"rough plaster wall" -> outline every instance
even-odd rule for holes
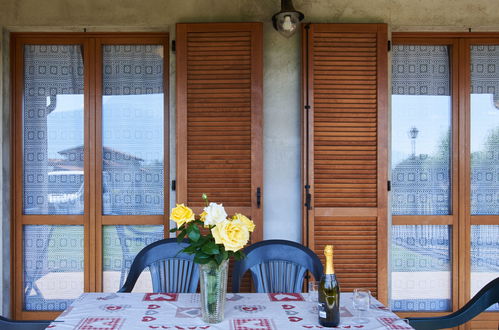
[[[255,20],[267,22],[272,14],[279,9],[279,0],[110,0],[87,0],[83,1],[67,0],[0,0],[0,24],[7,26],[45,26],[49,27],[72,26],[148,26],[165,27],[179,22],[200,21],[240,21]],[[436,27],[453,28],[471,28],[498,27],[499,3],[495,0],[391,0],[294,0],[295,7],[305,13],[306,20],[317,22],[388,22],[394,31],[400,28],[414,27],[435,29]]]
[[[4,78],[3,73],[4,73],[3,64],[3,30],[0,25],[0,115],[1,113],[3,118],[3,106],[2,104],[4,100],[3,95],[4,95],[3,91],[4,86],[3,82]],[[3,300],[3,292],[8,288],[4,288],[4,285],[9,282],[5,280],[4,268],[8,268],[8,264],[4,262],[0,262],[0,303],[2,304],[0,307],[0,314],[5,315],[7,311],[3,310],[3,306],[7,306]],[[2,233],[7,233],[10,231],[5,228],[8,224],[8,221],[0,221],[0,244],[2,259],[2,261],[8,260],[8,255],[11,251],[3,244],[9,241],[4,239]],[[0,177],[0,201],[3,201],[3,197],[4,193],[3,191],[4,173]],[[2,154],[3,145],[0,151],[0,163],[1,165],[4,158]],[[4,129],[0,124],[0,137],[3,136]],[[5,205],[0,205],[1,211],[8,209],[3,206]],[[5,217],[2,213],[2,219],[8,219],[8,217]],[[1,167],[4,169],[4,166]],[[4,140],[2,137],[2,141]]]
[[[271,15],[279,10],[280,0],[77,0],[0,0],[0,30],[11,31],[82,31],[84,27],[89,31],[168,31],[174,40],[175,22],[214,22],[259,21],[264,22],[264,199],[265,238],[284,238],[297,241],[301,241],[300,194],[300,36],[285,39],[273,30],[270,21]],[[295,7],[304,13],[308,22],[367,23],[381,22],[388,23],[392,31],[466,31],[470,28],[475,31],[499,31],[499,1],[495,0],[294,0]],[[2,153],[3,175],[1,180],[3,196],[8,196],[9,163],[8,106],[8,67],[7,41],[5,37],[0,52],[0,77],[5,78],[0,90],[2,113]],[[7,271],[9,226],[8,200],[2,200],[3,229],[4,291],[4,313],[8,305],[8,275]],[[175,168],[174,116],[175,110],[174,94],[175,70],[175,57],[172,53],[170,66],[171,156],[171,166]]]

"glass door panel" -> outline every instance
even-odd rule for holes
[[[35,215],[58,215],[57,220],[63,219],[65,215],[82,215],[84,211],[84,78],[83,49],[81,45],[29,44],[23,46],[22,144],[22,194],[23,198],[22,213],[36,219],[40,219]],[[22,225],[22,258],[23,278],[22,309],[28,311],[60,311],[66,309],[84,290],[84,231],[82,225],[50,225],[51,219],[45,218],[48,223],[37,225]]]
[[[452,309],[452,264],[451,251],[452,226],[444,225],[431,225],[425,220],[427,216],[443,216],[452,214],[451,192],[452,110],[451,81],[449,46],[443,45],[419,45],[403,44],[394,46],[392,56],[392,152],[391,156],[392,184],[391,212],[393,216],[412,216],[412,223],[422,222],[428,225],[400,225],[392,226],[391,252],[391,287],[390,306],[395,311],[448,311]]]
[[[84,210],[83,196],[84,192],[84,140],[83,92],[84,85],[82,51],[81,45],[25,45],[24,53],[23,135],[23,214],[83,214]]]
[[[451,181],[450,177],[451,163],[451,116],[452,110],[450,89],[449,51],[447,46],[396,45],[393,50],[392,69],[392,215],[447,215],[451,213]]]
[[[491,45],[471,46],[471,94],[470,99],[471,115],[471,215],[499,215],[499,46]]]
[[[84,290],[84,256],[83,249],[84,243],[83,226],[55,225],[25,225],[23,229],[23,264],[24,276],[23,280],[24,286],[24,310],[31,311],[64,311]]]
[[[489,282],[499,276],[499,225],[471,225],[471,276],[470,280],[471,288],[470,296],[474,295],[484,286]],[[489,310],[499,311],[499,304],[494,304]]]
[[[452,269],[451,258],[451,231],[450,226],[432,225],[404,225],[402,226],[392,226],[391,261],[392,288],[391,295],[391,309],[395,311],[447,311],[452,309],[451,292]]]
[[[103,45],[102,50],[103,61],[102,129],[102,215],[107,216],[164,215],[164,122],[164,57],[162,45]],[[136,254],[147,245],[164,238],[164,225],[145,225],[141,226],[123,225],[103,226],[103,291],[116,292],[123,284]],[[152,286],[148,270],[144,270],[133,291],[152,291]],[[146,216],[143,223],[147,223]]]
[[[104,45],[103,50],[102,146],[102,215],[164,215],[164,106],[163,81],[163,45]]]
[[[499,276],[499,139],[499,45],[474,45],[470,47],[471,61],[471,89],[470,102],[471,120],[470,127],[471,135],[470,148],[471,170],[470,176],[471,186],[471,216],[478,219],[482,216],[497,216],[496,221],[497,225],[471,225],[471,264],[470,295],[472,296],[491,280]],[[499,311],[499,306],[496,304],[488,310]]]
[[[103,292],[115,292],[119,290],[125,281],[133,261],[138,252],[146,246],[164,238],[164,226],[160,225],[131,226],[129,225],[120,225],[116,226],[103,226]],[[147,268],[142,273],[134,287],[134,292],[152,292],[152,285],[150,275]]]

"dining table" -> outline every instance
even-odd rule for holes
[[[189,330],[208,329],[252,330],[297,329],[318,329],[323,328],[318,321],[318,307],[317,298],[305,293],[227,293],[224,320],[216,324],[204,323],[201,318],[200,295],[196,293],[83,293],[58,317],[46,329],[105,330],[128,329],[132,330],[151,329]],[[340,323],[335,329],[414,329],[376,299],[372,297],[369,310],[360,317],[352,308],[352,293],[340,293]]]

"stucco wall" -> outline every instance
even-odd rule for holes
[[[2,111],[2,153],[3,175],[1,179],[3,196],[8,196],[9,171],[8,90],[8,32],[13,31],[81,31],[85,28],[89,31],[168,31],[174,40],[175,24],[181,22],[264,21],[264,204],[264,238],[284,238],[297,241],[301,240],[300,192],[300,36],[285,39],[272,29],[270,17],[279,10],[279,0],[66,0],[0,0],[0,32],[4,31],[3,42],[0,47],[0,74],[3,79],[0,83],[0,92]],[[381,22],[388,23],[392,31],[469,31],[499,31],[499,1],[493,0],[294,0],[294,6],[305,14],[307,22],[321,22],[360,23]],[[8,254],[9,220],[8,199],[2,199],[3,228],[4,288],[3,307],[6,315],[8,284]],[[173,98],[170,109],[172,118],[171,137],[172,160],[174,160],[174,124],[175,103]],[[171,94],[174,98],[175,56],[171,54]]]

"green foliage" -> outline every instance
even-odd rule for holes
[[[214,262],[219,266],[223,261],[232,257],[236,260],[240,260],[244,258],[244,254],[241,250],[236,252],[230,251],[226,251],[222,244],[216,244],[214,238],[211,233],[211,227],[208,234],[204,235],[201,234],[200,226],[204,226],[203,222],[199,220],[194,220],[194,221],[184,224],[179,227],[172,228],[169,232],[177,232],[177,241],[181,241],[186,237],[189,241],[190,245],[182,250],[183,252],[194,255],[194,262],[200,264],[206,264],[210,262]]]

